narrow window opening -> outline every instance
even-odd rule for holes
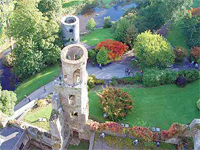
[[[75,95],[69,95],[69,103],[70,105],[74,105],[75,103]]]

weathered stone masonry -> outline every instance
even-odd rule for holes
[[[89,140],[90,136],[89,133],[85,132],[86,124],[88,120],[89,111],[88,100],[88,96],[87,85],[88,75],[86,69],[88,54],[86,49],[84,46],[77,44],[73,44],[64,48],[61,53],[62,69],[62,76],[59,80],[55,81],[54,94],[52,98],[52,105],[53,111],[50,120],[50,128],[52,135],[60,138],[61,142],[61,149],[65,149],[69,142],[72,144],[79,145],[80,139],[84,139]]]
[[[79,28],[79,21],[78,17],[71,15],[70,15],[63,17],[61,20],[61,25],[63,33],[63,37],[64,45],[66,46],[70,44],[76,44],[80,41]]]

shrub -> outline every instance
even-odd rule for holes
[[[146,141],[144,142],[148,142],[152,141],[153,137],[153,132],[151,131],[146,127],[134,126],[131,131],[131,135],[134,137],[136,137],[140,139]]]
[[[16,94],[12,91],[2,90],[0,88],[0,111],[1,111],[7,115],[10,116],[14,114],[14,107],[17,100]]]
[[[112,27],[112,23],[109,15],[108,17],[104,17],[103,28],[111,28]]]
[[[96,57],[97,61],[98,64],[102,64],[105,65],[108,63],[108,53],[103,46],[100,51],[98,53]]]
[[[134,25],[130,25],[128,29],[126,31],[125,38],[124,36],[123,42],[125,43],[132,49],[134,45],[135,40],[138,34],[138,30],[137,29]]]
[[[185,29],[184,27],[185,30],[184,30],[187,37],[187,45],[192,48],[192,47],[199,46],[200,46],[200,21],[199,16],[195,14],[191,15],[190,11],[189,14],[189,15],[185,17],[184,21],[184,25]]]
[[[177,86],[182,87],[184,87],[187,83],[187,79],[185,77],[179,76],[175,82]]]
[[[88,30],[92,30],[96,27],[96,23],[94,19],[92,17],[88,22],[86,28]]]
[[[199,79],[199,74],[198,70],[194,70],[196,69],[192,70],[183,70],[179,71],[178,75],[179,73],[179,76],[185,77],[188,83],[195,81]]]
[[[197,102],[197,107],[200,111],[200,98]]]
[[[151,68],[153,69],[145,69],[143,75],[143,81],[144,85],[149,87],[161,85],[166,84],[174,83],[176,81],[178,74],[176,71],[170,70],[160,70],[156,68]]]
[[[46,99],[42,99],[37,101],[37,106],[39,107],[43,107],[47,105],[48,105],[48,103]]]
[[[136,59],[135,59],[131,61],[129,65],[131,68],[139,68],[139,61]]]
[[[192,47],[190,54],[193,59],[196,60],[200,59],[200,47],[194,47],[193,49]]]
[[[161,36],[152,34],[150,31],[145,31],[147,32],[142,33],[137,36],[136,41],[134,46],[135,50],[135,55],[139,61],[141,67],[143,68],[148,67],[152,67],[156,66],[160,68],[163,68],[173,63],[174,61],[175,56],[171,48],[171,46],[169,42]]]
[[[111,85],[116,86],[118,85],[118,78],[117,77],[113,77],[111,80]]]
[[[101,50],[102,47],[106,48],[104,49],[108,51],[108,56],[109,60],[113,61],[116,60],[120,59],[121,57],[125,52],[128,48],[129,47],[125,44],[124,44],[121,42],[108,39],[105,41],[101,42],[98,44],[97,45],[95,48],[97,50]]]
[[[105,84],[105,81],[100,79],[96,79],[95,75],[93,74],[89,76],[88,79],[88,80],[87,84],[90,90],[92,88],[96,86],[94,85],[100,85]]]
[[[123,42],[124,40],[125,35],[126,37],[126,32],[130,25],[129,21],[125,18],[120,19],[117,23],[116,28],[114,34],[114,38],[119,41]]]
[[[91,64],[96,64],[97,62],[96,58],[97,54],[95,50],[89,50],[88,53],[89,60],[93,63]]]
[[[100,79],[95,79],[95,85],[100,85],[105,84],[105,81]]]
[[[136,72],[133,77],[133,80],[140,83],[141,81],[142,83],[142,76],[143,76],[140,72]]]
[[[134,84],[134,82],[133,77],[124,77],[119,79],[118,78],[118,83],[121,84],[130,84],[130,85]]]
[[[100,127],[101,132],[103,130],[110,131],[116,133],[122,133],[123,131],[123,127],[119,124],[115,122],[105,122],[107,123],[102,123],[101,122]]]
[[[130,95],[121,89],[115,88],[107,87],[100,93],[98,93],[99,98],[99,102],[102,107],[104,112],[108,115],[108,118],[115,121],[123,119],[129,112],[130,111],[133,109],[133,105],[134,101],[132,99]]]
[[[88,78],[88,80],[87,85],[88,85],[90,89],[94,87],[95,87],[95,75],[90,75]]]
[[[9,68],[13,67],[12,66],[13,57],[12,59],[11,54],[11,53],[9,53],[3,57],[2,61],[3,65],[4,65]]]
[[[177,47],[174,49],[175,59],[177,62],[182,62],[183,61],[185,57],[187,57],[188,54],[186,50],[182,47]]]

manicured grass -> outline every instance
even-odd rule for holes
[[[15,91],[17,95],[17,103],[18,103],[23,99],[25,95],[28,95],[44,85],[50,82],[51,81],[60,74],[61,70],[58,64],[57,65],[51,66],[47,68],[40,73],[38,73],[38,74],[31,77],[27,80],[19,85]]]
[[[199,118],[200,116],[199,112],[196,106],[196,101],[198,100],[200,92],[199,81],[189,84],[184,88],[180,88],[175,85],[167,85],[158,87],[150,88],[123,88],[131,95],[135,102],[134,105],[134,110],[129,114],[127,116],[122,122],[131,124],[132,125],[139,125],[138,120],[141,122],[145,122],[146,126],[152,126],[161,127],[161,129],[168,129],[172,123],[176,122],[186,124],[191,122],[195,118]],[[100,107],[99,109],[98,98],[95,91],[89,93],[89,97],[90,101],[89,100],[90,117],[95,120],[104,121]]]
[[[187,38],[185,34],[184,36],[184,32],[183,28],[180,27],[182,27],[181,22],[177,22],[168,33],[167,36],[168,41],[173,45],[171,46],[177,47],[175,46],[180,46],[184,48],[188,51],[189,54],[190,50],[186,43],[187,43]]]
[[[44,129],[48,131],[50,128],[49,129],[49,124],[48,120],[50,119],[50,114],[51,116],[52,107],[50,103],[49,105],[48,105],[44,107],[42,107],[36,108],[27,113],[24,118],[24,121],[33,125]],[[40,122],[36,121],[39,119],[37,118],[46,118],[47,120],[47,122]]]
[[[73,7],[84,3],[84,0],[69,0],[71,1],[68,0],[67,2],[63,1],[62,7],[65,8],[69,7]]]
[[[200,7],[200,0],[193,0],[193,8],[195,8]]]
[[[88,150],[89,148],[89,141],[81,140],[80,144],[77,146],[71,145],[67,148],[70,150]]]
[[[121,122],[139,126],[142,125],[149,127],[154,126],[159,127],[162,129],[168,129],[172,124],[176,122],[184,124],[192,123],[190,122],[195,118],[200,118],[200,113],[197,108],[196,103],[198,99],[200,94],[199,81],[197,81],[187,85],[185,88],[180,88],[175,85],[168,85],[151,88],[135,88],[137,87],[122,88],[126,91],[131,95],[135,102],[134,105],[134,110],[127,115],[125,119]],[[89,117],[94,120],[96,120],[100,122],[104,122],[106,120],[102,116],[102,111],[100,108],[98,101],[98,97],[96,94],[97,91],[89,91],[89,113],[90,111]],[[50,108],[44,112],[50,116],[51,112]],[[35,117],[32,119],[27,121],[31,122],[34,121]],[[48,125],[43,127],[48,129]],[[37,117],[42,117],[41,115]],[[41,114],[43,113],[38,113]]]
[[[83,37],[82,37],[81,41],[91,46],[93,46],[97,44],[102,41],[106,40],[107,39],[113,39],[113,34],[111,30],[113,29],[108,28],[110,29],[97,29],[93,31],[89,34]]]

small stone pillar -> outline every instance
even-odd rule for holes
[[[194,119],[190,125],[190,129],[193,136],[194,146],[194,150],[200,150],[200,119]]]
[[[75,16],[72,15],[68,15],[64,17],[61,20],[61,25],[63,33],[63,37],[64,45],[66,46],[71,44],[75,44],[79,43],[80,39],[79,30],[79,18]]]

